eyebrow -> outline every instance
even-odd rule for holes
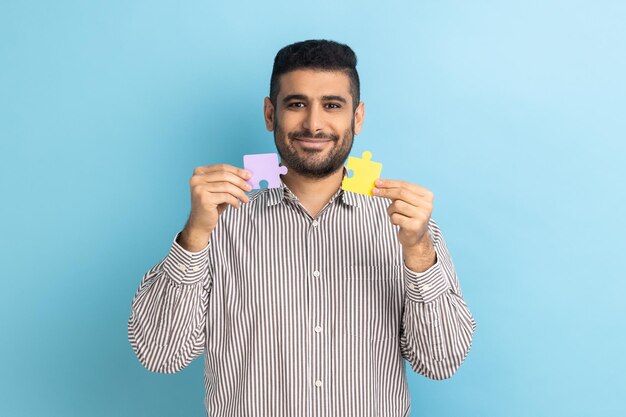
[[[341,102],[345,104],[347,103],[347,101],[344,97],[337,95],[325,95],[321,97],[322,101],[337,101]],[[285,96],[282,101],[286,103],[291,100],[297,99],[298,100],[302,100],[306,101],[308,99],[306,95],[300,94],[292,94]]]

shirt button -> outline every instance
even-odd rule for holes
[[[427,284],[426,284],[421,288],[424,290],[429,290],[431,287],[431,285]]]
[[[183,272],[186,272],[186,268],[184,264],[179,264],[181,263],[177,264],[178,269]]]
[[[412,283],[408,283],[408,288],[413,289],[415,288],[415,285]]]
[[[314,220],[312,223],[313,226],[316,227],[320,224],[319,223],[317,220]]]
[[[313,273],[314,277],[316,277],[316,278],[320,276],[321,275],[319,271],[317,270],[316,269]]]
[[[314,328],[315,332],[320,333],[322,331],[322,327],[321,326],[317,326]]]
[[[315,384],[317,387],[321,387],[322,386],[322,382],[321,380],[317,380],[316,379]]]

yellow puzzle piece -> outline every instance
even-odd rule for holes
[[[352,170],[354,174],[350,178],[346,176],[343,178],[342,185],[343,190],[349,191],[366,195],[373,196],[372,190],[373,190],[375,181],[380,178],[382,167],[381,163],[371,161],[372,153],[368,151],[362,152],[362,158],[360,158],[349,156],[346,168],[348,170]]]

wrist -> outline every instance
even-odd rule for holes
[[[185,227],[178,236],[177,241],[184,249],[190,252],[199,252],[207,246],[211,233],[197,229],[187,226]]]
[[[416,244],[409,246],[407,245],[403,246],[404,253],[413,257],[426,257],[430,255],[434,250],[433,243],[428,230],[427,230]]]
[[[437,255],[431,239],[427,231],[418,244],[410,247],[404,247],[403,250],[404,262],[409,269],[415,272],[424,272],[435,264],[437,259]]]

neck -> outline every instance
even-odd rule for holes
[[[344,171],[343,166],[327,177],[323,178],[312,178],[303,176],[290,169],[282,178],[285,185],[289,188],[312,217],[315,218],[321,210],[335,193],[339,190],[344,176]]]

